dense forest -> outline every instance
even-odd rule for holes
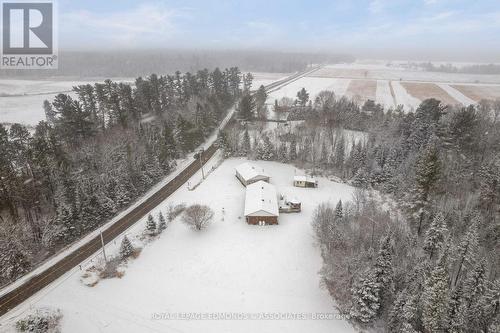
[[[0,70],[0,77],[25,78],[31,77],[37,79],[43,78],[66,77],[84,78],[135,77],[142,76],[152,73],[173,73],[178,70],[185,72],[195,72],[204,68],[229,67],[237,67],[252,72],[268,72],[289,73],[304,70],[309,64],[348,62],[354,62],[354,57],[347,55],[323,53],[298,53],[273,51],[245,51],[201,50],[197,51],[179,50],[146,50],[142,51],[123,51],[119,52],[101,51],[61,51],[59,55],[59,68],[55,70]]]
[[[288,121],[273,129],[256,123],[241,122],[220,137],[228,155],[245,155],[252,158],[293,163],[310,170],[354,185],[357,189],[350,202],[322,203],[316,208],[313,223],[324,262],[321,272],[322,282],[336,301],[340,310],[360,327],[393,332],[500,332],[500,326],[500,118],[500,102],[483,101],[476,106],[445,106],[435,99],[424,100],[415,112],[403,112],[401,108],[387,110],[370,100],[361,106],[345,98],[336,98],[333,92],[323,91],[311,102],[306,90],[298,92],[296,101],[276,101],[275,110],[281,112],[288,109]],[[250,96],[250,101],[240,106],[241,119],[259,119],[257,109],[263,105]]]
[[[8,128],[0,124],[0,286],[12,281],[62,247],[103,224],[175,168],[177,160],[192,151],[212,133],[243,90],[251,89],[252,79],[251,74],[243,75],[236,66],[222,71],[217,68],[211,72],[205,69],[198,72],[160,76],[153,74],[145,78],[137,78],[134,86],[110,81],[73,87],[75,97],[65,94],[58,94],[53,101],[44,101],[44,106],[47,121],[41,121],[31,133],[24,125],[14,124]]]

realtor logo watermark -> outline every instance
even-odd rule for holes
[[[3,1],[1,4],[1,10],[2,42],[0,69],[57,69],[58,64],[56,26],[56,14],[54,1],[47,0],[43,1],[14,1]]]

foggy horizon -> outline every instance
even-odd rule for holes
[[[64,0],[59,2],[59,20],[60,50],[82,51],[175,49],[186,50],[248,50],[351,54],[359,59],[371,58],[397,60],[466,61],[493,62],[500,56],[499,25],[500,12],[495,6],[495,1],[482,1],[478,3],[463,1],[433,0],[409,1],[366,0],[350,3],[339,1],[328,2],[320,0],[304,3],[280,1],[273,2],[257,1],[242,3],[203,1],[146,1],[139,3],[128,1],[117,3],[91,1],[84,3],[76,3]]]
[[[60,48],[59,52],[103,54],[122,54],[127,53],[131,54],[159,52],[184,53],[209,53],[228,52],[243,53],[247,52],[254,53],[272,53],[295,54],[308,54],[341,55],[352,56],[358,61],[368,60],[381,61],[436,62],[448,63],[482,63],[487,64],[492,63],[496,64],[500,63],[500,51],[496,52],[489,51],[484,54],[478,53],[475,49],[470,50],[454,51],[439,49],[426,50],[420,49],[411,49],[407,48],[388,50],[375,49],[352,50],[348,49],[330,50],[309,50],[302,48],[295,48],[281,49],[269,47],[267,48],[238,48],[227,46],[229,47],[213,48],[179,47],[165,48],[144,48],[140,49],[126,48],[104,49],[94,49]]]

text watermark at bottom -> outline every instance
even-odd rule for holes
[[[301,320],[305,321],[310,320],[348,320],[350,315],[346,314],[322,312],[155,312],[151,314],[151,320],[185,320],[202,321],[206,320],[219,321],[230,320],[228,321],[241,320]]]

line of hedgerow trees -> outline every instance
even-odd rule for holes
[[[474,106],[445,106],[435,99],[424,100],[414,112],[402,112],[401,108],[385,110],[371,100],[361,106],[344,98],[338,98],[331,92],[322,92],[304,111],[303,121],[268,131],[254,123],[238,124],[222,136],[227,154],[246,155],[252,158],[289,162],[312,169],[319,173],[333,175],[359,188],[350,202],[324,203],[317,207],[313,222],[324,261],[320,274],[324,285],[335,299],[341,311],[363,327],[375,327],[383,332],[500,332],[500,102],[483,101]],[[356,136],[348,136],[346,129],[362,129],[363,133],[351,131]],[[383,203],[380,194],[389,199]]]
[[[213,71],[201,70],[194,74],[190,73],[161,76],[154,74],[145,78],[137,78],[134,85],[107,80],[102,83],[75,86],[71,94],[58,94],[53,101],[44,101],[46,121],[41,121],[32,132],[20,124],[13,124],[10,128],[0,125],[0,285],[13,280],[60,248],[99,226],[129,204],[175,167],[177,159],[196,148],[215,128],[242,92],[251,88],[252,74],[243,75],[236,66],[222,71],[217,68]]]

